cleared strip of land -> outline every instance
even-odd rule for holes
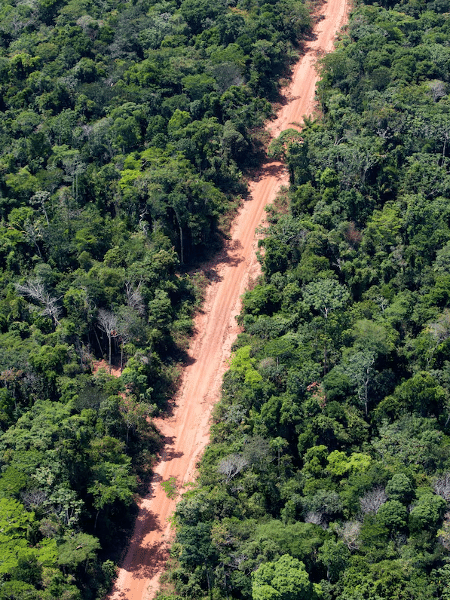
[[[263,218],[265,205],[273,201],[280,186],[288,183],[288,173],[280,162],[268,162],[263,165],[259,178],[251,183],[251,198],[245,202],[234,223],[230,240],[225,250],[207,267],[215,272],[215,281],[209,286],[202,312],[196,317],[196,331],[189,350],[190,362],[184,369],[181,389],[177,396],[172,418],[155,421],[166,441],[165,451],[155,470],[154,479],[148,494],[141,502],[134,533],[110,600],[148,600],[154,597],[167,554],[171,533],[168,519],[175,509],[175,500],[169,499],[159,483],[172,477],[176,477],[178,489],[194,478],[196,464],[209,439],[209,421],[212,407],[219,398],[222,377],[226,369],[231,347],[239,331],[235,319],[240,309],[240,298],[250,280],[258,275],[260,269],[255,256],[256,244],[255,230]],[[318,55],[332,51],[336,33],[346,21],[348,0],[329,0],[321,7],[322,18],[315,27],[311,41],[306,44],[305,53],[295,67],[291,84],[284,91],[285,102],[276,120],[269,123],[267,127],[275,136],[314,111],[315,88],[318,77],[315,66]]]

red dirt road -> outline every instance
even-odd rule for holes
[[[251,198],[245,202],[235,221],[229,245],[210,267],[215,274],[215,280],[208,288],[202,312],[195,319],[196,330],[189,352],[191,363],[184,369],[182,386],[176,398],[172,417],[168,419],[156,419],[156,425],[166,439],[166,445],[148,494],[140,503],[139,513],[132,539],[113,591],[109,596],[109,600],[149,600],[155,596],[171,538],[171,530],[168,520],[175,508],[175,500],[168,499],[159,482],[175,475],[180,492],[184,483],[194,480],[196,464],[209,440],[209,422],[212,407],[219,398],[221,382],[234,341],[239,331],[235,318],[240,312],[240,299],[250,279],[256,277],[260,271],[255,255],[256,245],[255,229],[263,219],[265,206],[273,200],[280,186],[288,183],[288,175],[284,166],[277,162],[267,162],[261,171],[260,177],[250,185]],[[314,28],[315,39],[307,44],[306,52],[295,67],[291,84],[283,91],[286,102],[275,121],[270,122],[267,128],[274,136],[302,120],[302,115],[312,115],[315,106],[314,98],[317,75],[314,65],[318,54],[332,51],[336,33],[346,21],[348,0],[328,0],[321,9],[322,18]]]

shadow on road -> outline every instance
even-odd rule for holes
[[[283,178],[286,172],[286,166],[282,163],[277,161],[269,160],[264,162],[259,173],[253,177],[253,182],[258,182],[269,177],[273,177],[280,181]],[[251,194],[248,199],[251,200]]]
[[[141,547],[136,554],[136,558],[130,570],[133,574],[133,576],[139,579],[150,579],[159,572],[169,557],[168,551],[165,542],[157,542],[148,547]]]
[[[165,436],[163,439],[164,446],[160,454],[161,460],[166,462],[183,456],[183,452],[175,451],[171,446],[176,442],[174,437]]]

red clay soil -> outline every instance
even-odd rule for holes
[[[260,268],[255,255],[257,241],[255,230],[263,219],[265,206],[273,201],[280,186],[288,184],[288,173],[280,162],[268,162],[263,166],[259,178],[250,184],[251,198],[245,202],[234,223],[227,248],[208,266],[215,274],[213,283],[208,287],[203,308],[195,321],[196,332],[191,342],[189,353],[192,362],[184,369],[181,389],[176,397],[171,418],[154,420],[165,439],[166,445],[147,496],[141,500],[135,529],[113,591],[107,598],[111,600],[149,600],[155,597],[160,575],[163,571],[172,534],[168,520],[174,511],[176,501],[168,498],[160,483],[175,476],[180,493],[184,484],[195,479],[196,465],[209,439],[209,426],[212,407],[219,398],[222,377],[226,369],[232,345],[239,331],[235,318],[240,313],[240,299],[249,281],[258,276]],[[318,77],[315,67],[317,56],[333,50],[336,33],[346,21],[348,0],[328,0],[321,9],[322,19],[315,25],[313,39],[307,45],[305,53],[294,69],[292,82],[284,91],[285,102],[276,120],[269,123],[267,128],[273,136],[301,121],[303,115],[312,115],[315,108],[315,87]]]
[[[103,358],[102,360],[96,361],[92,364],[92,373],[95,375],[98,371],[102,369],[115,377],[121,377],[122,370],[118,367],[113,365],[110,367],[108,362]]]

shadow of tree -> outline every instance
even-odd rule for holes
[[[286,173],[286,166],[280,162],[267,159],[262,166],[261,171],[252,179],[256,182],[260,182],[259,181],[268,177],[274,177],[280,181]],[[251,200],[251,194],[248,199]]]
[[[169,558],[169,554],[167,546],[165,542],[157,542],[146,547],[140,547],[135,556],[136,560],[132,562],[134,566],[131,569],[133,576],[139,579],[150,579],[160,571],[168,559]]]

